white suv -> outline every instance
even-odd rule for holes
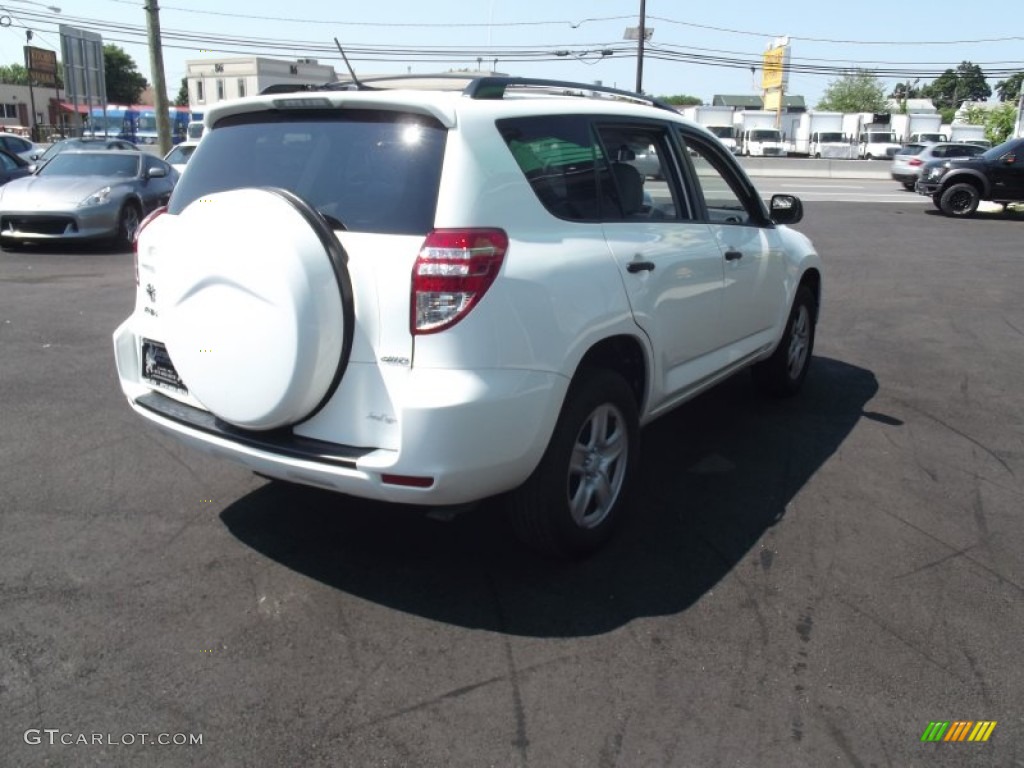
[[[507,493],[515,530],[529,543],[560,554],[582,554],[597,548],[628,509],[628,490],[639,456],[639,428],[740,369],[752,367],[757,381],[776,395],[795,394],[809,369],[822,286],[822,265],[809,239],[785,226],[803,215],[799,199],[779,194],[766,206],[736,161],[709,132],[670,109],[628,93],[584,85],[511,78],[482,78],[446,91],[434,77],[428,90],[379,83],[246,98],[210,109],[206,132],[163,214],[149,217],[138,238],[136,311],[113,334],[119,381],[132,409],[161,429],[215,456],[230,458],[263,475],[373,499],[449,507]],[[654,147],[663,182],[645,182],[632,162]]]

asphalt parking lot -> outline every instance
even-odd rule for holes
[[[585,563],[553,563],[518,547],[494,503],[444,524],[401,509],[271,483],[183,448],[151,431],[125,405],[114,374],[110,335],[134,303],[131,254],[34,252],[0,253],[0,763],[13,766],[961,766],[1024,766],[1024,675],[1021,662],[1024,578],[1024,214],[948,220],[922,205],[809,203],[802,225],[826,260],[826,291],[813,368],[801,397],[783,402],[763,399],[741,375],[645,429],[641,478],[631,517],[611,546]],[[988,741],[925,743],[921,736],[932,721],[996,721]]]

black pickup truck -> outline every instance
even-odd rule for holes
[[[965,217],[973,215],[982,201],[1003,204],[1004,210],[1009,203],[1024,202],[1024,138],[1015,138],[1007,141],[975,157],[950,160],[938,160],[927,163],[922,169],[916,185],[917,193],[931,197],[936,207],[948,216]]]

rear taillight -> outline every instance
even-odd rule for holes
[[[924,164],[924,162],[918,158],[914,157],[908,161],[908,165],[916,167]]]
[[[135,282],[138,287],[140,281],[139,277],[138,256],[138,239],[142,232],[154,219],[167,212],[167,206],[159,206],[143,219],[139,226],[132,244],[135,279]]]
[[[504,230],[489,228],[434,230],[427,235],[414,265],[412,275],[411,318],[411,331],[414,335],[436,332],[450,327],[466,316],[485,294],[500,270],[508,245],[508,238]]]

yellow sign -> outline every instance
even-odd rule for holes
[[[781,89],[777,89],[765,92],[763,96],[763,109],[765,110],[778,112],[781,108],[782,94]]]
[[[788,64],[789,64],[789,46],[778,46],[767,50],[763,56],[762,79],[762,90],[768,90],[782,88],[786,85]]]

